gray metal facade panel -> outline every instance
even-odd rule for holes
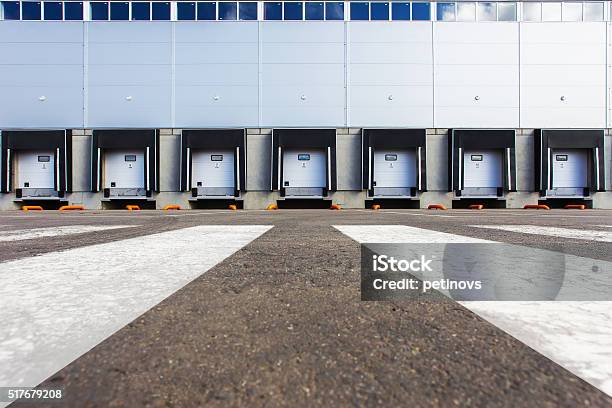
[[[165,21],[132,21],[128,22],[108,21],[106,22],[96,21],[84,23],[88,25],[88,37],[89,43],[106,43],[125,44],[126,42],[133,43],[172,43],[172,23]]]
[[[42,42],[25,43],[0,41],[0,64],[23,64],[34,65],[49,64],[76,65],[83,64],[83,49],[82,42],[78,43],[58,42],[54,43],[50,42]],[[19,31],[18,33],[13,35],[19,35]]]
[[[39,22],[6,22],[0,23],[0,88],[0,125],[5,128],[50,128],[83,127],[83,22],[63,24],[47,24]]]
[[[39,21],[15,21],[5,20],[0,22],[0,37],[2,43],[76,43],[82,44],[82,39],[84,23],[79,21],[69,22],[71,21],[53,22],[47,21],[43,23]]]
[[[200,42],[186,43],[177,41],[175,47],[175,60],[177,65],[186,64],[232,63],[236,64],[253,63],[258,62],[258,47],[257,43],[228,43],[228,44],[216,42]]]
[[[61,86],[34,87],[32,86],[4,87],[0,93],[0,127],[5,128],[83,128],[83,114],[82,107],[83,93],[82,86]]]
[[[90,42],[88,45],[88,64],[95,65],[131,64],[134,65],[171,64],[172,44],[167,42],[159,43],[135,43],[127,41],[123,43],[106,43]]]
[[[87,110],[86,127],[171,127],[172,97],[172,38],[171,23],[165,22],[118,24],[112,22],[96,23],[88,25],[87,40],[88,69],[87,76]]]
[[[250,126],[257,127],[259,123],[259,61],[258,24],[254,22],[221,22],[217,24],[209,24],[182,22],[175,25],[175,118],[174,125],[180,127],[219,127]]]
[[[279,127],[314,126],[343,126],[345,122],[345,97],[344,34],[343,25],[334,23],[330,24],[315,22],[315,24],[262,24],[261,29],[261,125]]]
[[[116,86],[108,85],[106,86],[90,86],[88,92],[88,110],[87,127],[100,128],[141,128],[145,127],[154,128],[168,127],[171,122],[171,86],[130,86],[122,85]]]
[[[0,98],[0,127],[119,127],[188,126],[192,127],[373,126],[441,127],[489,118],[478,126],[498,127],[503,117],[508,127],[533,127],[602,128],[605,122],[608,85],[605,63],[605,22],[520,24],[521,34],[516,34],[516,23],[359,22],[275,21],[163,22],[56,22],[0,21],[0,78],[3,94]],[[478,75],[465,62],[484,67],[492,54],[483,51],[479,43],[495,44],[496,54],[510,59],[496,59],[497,74]],[[514,68],[519,38],[521,83],[517,86],[499,66]],[[475,97],[469,92],[481,83],[483,87],[477,107],[460,101]],[[440,74],[434,79],[433,54]],[[520,108],[515,107],[516,94],[520,86]],[[439,111],[434,124],[434,99]],[[500,35],[481,35],[491,29]],[[446,34],[435,40],[435,30]],[[434,81],[440,88],[434,98]],[[444,61],[457,67],[445,69]],[[459,28],[461,39],[452,34]],[[458,116],[456,107],[467,114]],[[516,124],[519,109],[521,122]]]
[[[145,66],[129,64],[123,65],[89,65],[88,70],[88,82],[90,87],[105,86],[165,86],[170,87],[172,83],[171,64],[165,64],[156,65],[150,64]]]
[[[261,39],[263,43],[344,43],[344,22],[320,21],[300,21],[293,23],[288,23],[285,21],[269,21],[261,25]]]
[[[181,21],[175,25],[175,41],[178,43],[221,43],[225,44],[230,43],[258,43],[258,22],[254,22],[240,21],[241,22],[222,21],[216,23],[212,22],[195,22]]]
[[[175,126],[181,128],[216,127],[258,127],[258,86],[238,86],[214,85],[188,86],[176,86],[175,91],[176,95],[175,114]]]
[[[175,66],[175,86],[252,86],[258,82],[258,63],[254,63],[237,64],[227,63],[193,64],[181,64]]]

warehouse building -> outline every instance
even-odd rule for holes
[[[327,206],[334,202],[348,208],[363,208],[373,203],[410,208],[425,207],[433,202],[458,207],[477,202],[493,207],[515,208],[544,201],[554,206],[580,202],[596,208],[612,208],[611,162],[612,28],[611,1],[530,2],[318,1],[255,2],[123,1],[1,1],[0,16],[0,209],[14,209],[32,201],[51,207],[66,203],[93,208],[117,208],[135,202],[155,209],[171,203],[194,208],[234,203],[244,208],[264,208],[273,202],[283,206]]]

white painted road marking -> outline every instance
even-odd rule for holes
[[[612,302],[528,302],[524,301],[502,302],[484,301],[486,302],[459,302],[464,306],[540,353],[606,393],[612,395]],[[383,225],[367,226],[339,225],[334,227],[346,235],[360,243],[455,243],[494,242],[469,237],[412,227]]]
[[[360,243],[485,243],[492,242],[485,240],[419,228],[401,225],[337,225],[333,227]]]
[[[546,226],[520,225],[470,225],[473,227],[506,231],[511,232],[538,235],[543,235],[563,238],[585,240],[591,240],[603,242],[612,242],[612,232],[601,230],[572,229]]]
[[[35,257],[0,263],[0,386],[35,386],[185,285],[269,230],[272,226],[246,226],[221,225],[217,226],[199,226],[107,243],[44,254]]]
[[[85,225],[74,225],[70,226],[63,226],[40,228],[13,230],[0,232],[0,242],[16,241],[39,238],[63,236],[68,235],[100,231],[134,227],[138,225],[117,225],[107,226]]]

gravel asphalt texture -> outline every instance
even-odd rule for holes
[[[605,230],[604,225],[612,225],[612,211],[595,210],[589,211],[454,210],[444,211],[402,210],[376,211],[280,210],[276,211],[225,211],[139,212],[106,211],[63,214],[48,212],[40,214],[0,213],[1,229],[23,229],[62,225],[134,225],[138,227],[62,237],[0,243],[0,261],[29,257],[39,254],[197,225],[259,224],[276,226],[157,305],[41,384],[42,387],[64,387],[66,397],[59,406],[65,407],[344,406],[414,406],[543,407],[612,406],[611,398],[451,300],[427,299],[399,302],[360,302],[359,283],[360,245],[331,227],[336,224],[372,225],[399,224],[541,248],[560,249],[580,256],[612,260],[612,243],[564,239],[473,228],[472,224],[524,224]],[[25,402],[18,401],[10,407],[30,406]],[[31,406],[42,407],[47,404],[37,402]]]

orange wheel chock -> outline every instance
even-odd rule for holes
[[[33,211],[43,211],[43,208],[40,206],[22,206],[21,208],[24,212]]]
[[[163,207],[164,212],[165,211],[170,210],[179,210],[181,209],[180,205],[167,205]]]
[[[140,207],[137,205],[127,205],[126,208],[129,211],[140,211]]]
[[[586,209],[586,205],[582,204],[569,204],[564,206],[564,209],[573,209],[584,210]]]
[[[550,210],[550,207],[546,205],[538,204],[528,204],[524,206],[524,209],[537,209],[546,210]]]
[[[374,210],[378,210],[382,207],[378,204],[373,204],[375,205],[372,205],[371,209]]]
[[[480,204],[472,204],[474,205],[469,205],[468,209],[482,210],[484,207],[484,205]]]
[[[277,210],[278,208],[279,207],[275,204],[269,204],[266,208],[266,210]]]
[[[237,206],[233,204],[230,204],[228,207],[229,210],[235,211],[237,210]]]
[[[431,210],[432,209],[443,210],[447,210],[447,209],[444,205],[440,204],[429,204],[427,208]]]
[[[64,205],[66,206],[61,206],[59,209],[59,211],[70,211],[77,210],[81,211],[85,210],[84,206],[78,205]]]
[[[338,204],[332,204],[330,207],[331,210],[341,210],[341,206]]]

